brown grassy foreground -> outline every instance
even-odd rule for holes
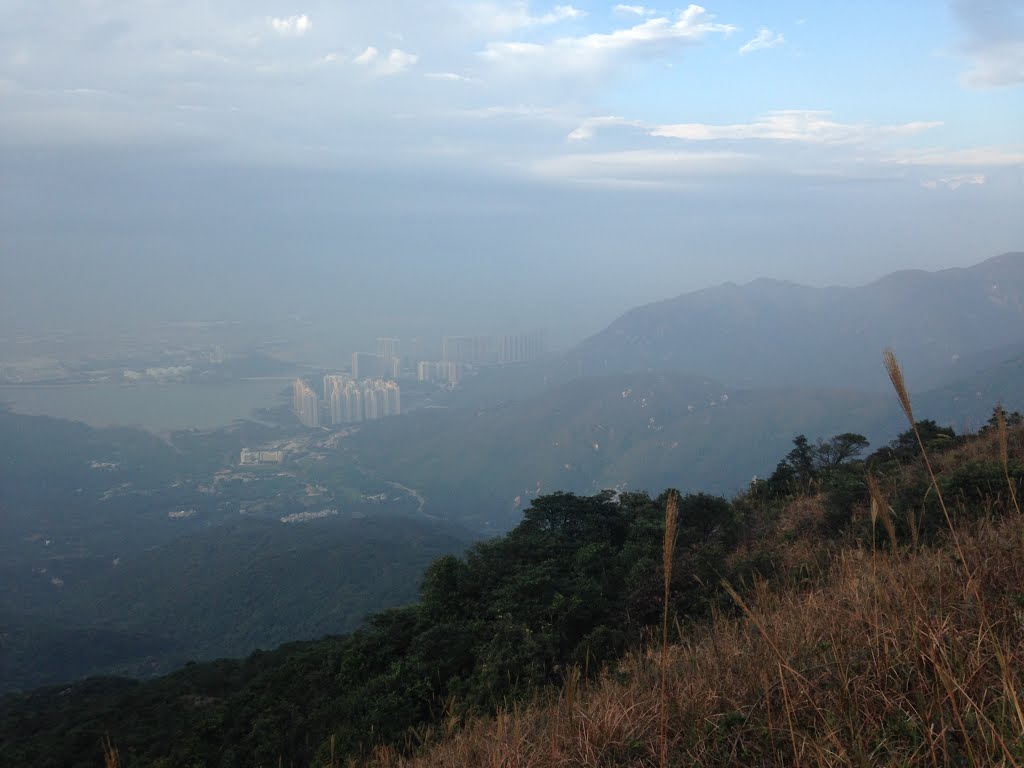
[[[737,600],[740,618],[721,616],[691,630],[667,651],[667,762],[675,766],[1015,766],[1024,764],[1024,519],[1014,511],[1006,517],[959,525],[944,545],[928,548],[901,541],[897,552],[790,541],[806,550],[797,560],[831,559],[821,578],[771,588],[762,582]],[[573,673],[558,697],[467,723],[452,723],[448,736],[409,759],[382,747],[367,766],[547,768],[578,766],[658,766],[662,758],[662,649],[656,645],[628,659],[585,689]],[[967,452],[1005,457],[1006,431],[963,448]],[[802,499],[790,511],[794,522],[816,517],[815,500]],[[970,456],[953,452],[934,464],[938,473]],[[1010,438],[1019,461],[1020,434]]]
[[[668,741],[669,765],[722,765],[836,766],[841,765],[1020,765],[1024,758],[1024,521],[1017,516],[997,523],[982,523],[960,538],[973,581],[965,590],[964,569],[948,548],[895,557],[848,549],[836,559],[828,583],[810,591],[756,589],[744,619],[719,619],[670,649]],[[386,749],[371,765],[496,767],[653,766],[659,763],[660,664],[658,648],[634,657],[584,692],[568,686],[559,699],[472,723],[414,759],[402,760]]]

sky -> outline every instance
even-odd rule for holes
[[[0,334],[70,326],[122,330],[166,320],[288,319],[335,340],[328,354],[340,354],[374,336],[512,332],[543,326],[556,346],[590,335],[632,306],[720,283],[768,276],[816,285],[863,284],[895,269],[960,267],[1024,246],[1024,7],[1020,0],[975,0],[837,3],[724,1],[701,6],[583,2],[348,0],[0,0]]]

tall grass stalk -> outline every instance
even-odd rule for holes
[[[894,526],[891,515],[892,511],[887,502],[876,479],[872,474],[867,473],[867,484],[871,502],[872,546],[874,547],[874,534],[876,520],[880,517],[885,528],[891,544],[892,551],[895,555],[897,549],[897,540]]]
[[[660,761],[661,768],[667,767],[667,720],[668,700],[667,679],[668,657],[668,634],[672,569],[678,533],[679,506],[677,492],[671,491],[666,506],[663,551],[664,591],[663,598],[663,625],[661,653],[660,727],[659,731]]]
[[[936,477],[915,420],[913,413],[911,399],[904,378],[902,370],[894,352],[891,348],[886,348],[883,357],[886,370],[921,451],[923,459],[953,541],[960,559],[966,569],[967,565],[957,532],[953,524],[943,497]],[[968,581],[972,580],[968,570]]]
[[[1005,418],[1005,413],[1000,403],[996,408],[997,433],[1000,457],[1004,470],[1004,475],[1011,495],[1011,499],[1019,516],[1020,508],[1016,494],[1015,484],[1011,480],[1009,473],[1008,445],[1007,428]]]
[[[104,764],[104,768],[120,768],[120,763],[119,750],[114,746],[108,732],[104,737],[102,746],[103,750]]]

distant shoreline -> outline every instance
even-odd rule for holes
[[[90,382],[0,383],[0,400],[16,413],[74,420],[98,427],[133,425],[157,433],[182,429],[214,429],[228,426],[236,420],[254,419],[258,410],[280,406],[284,385],[291,377],[263,377],[213,381],[160,382],[150,381],[129,383],[120,381]]]

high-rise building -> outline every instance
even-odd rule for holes
[[[349,376],[331,376],[329,383],[329,407],[332,425],[348,423],[353,421],[351,415],[352,409],[349,403],[349,392],[353,382]]]
[[[386,358],[380,355],[355,351],[352,355],[352,377],[359,380],[390,377],[395,369],[391,358]]]
[[[363,391],[363,400],[364,416],[365,420],[370,421],[383,418],[383,392],[378,388],[371,386],[367,386]]]
[[[385,399],[384,416],[391,416],[400,415],[401,411],[401,403],[400,388],[398,384],[393,382],[387,382],[384,389],[385,395]]]
[[[377,355],[389,360],[398,357],[398,347],[399,339],[395,338],[377,338]]]
[[[452,387],[458,384],[460,376],[460,367],[456,362],[434,361],[420,361],[417,366],[417,377],[418,381],[442,384]]]
[[[377,355],[385,360],[386,373],[383,375],[398,379],[401,375],[401,359],[399,353],[399,340],[396,338],[377,338]]]
[[[349,378],[331,377],[328,397],[332,424],[356,423],[369,420],[373,420],[401,414],[400,387],[396,382],[382,379],[371,379],[358,382]]]
[[[528,362],[539,359],[544,352],[543,331],[538,330],[529,333],[514,335],[506,335],[499,338],[497,358],[497,363],[515,363]]]
[[[343,423],[354,423],[361,422],[364,417],[364,412],[362,392],[353,381],[346,385],[344,393],[343,418]]]
[[[350,376],[343,374],[329,374],[324,377],[324,398],[328,405],[331,424],[335,425],[347,422],[344,415],[344,395],[346,383],[353,381]]]
[[[330,417],[330,424],[335,425],[345,423],[343,394],[341,388],[334,388],[327,399]]]
[[[304,426],[314,428],[319,426],[319,399],[311,387],[302,379],[296,378],[293,383],[293,406],[297,417]]]
[[[351,381],[353,377],[347,374],[328,374],[323,377],[323,393],[325,399],[329,399],[331,391],[336,387],[343,387],[346,382]]]
[[[477,366],[496,362],[497,356],[493,338],[488,336],[471,336],[459,337],[443,337],[442,352],[442,361]]]

